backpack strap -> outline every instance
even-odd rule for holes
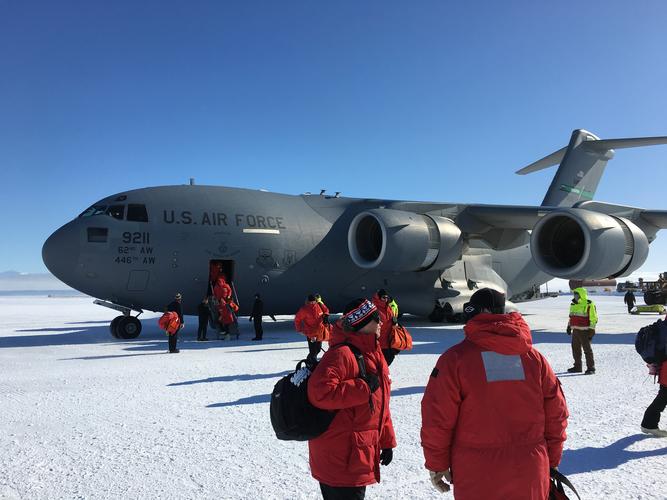
[[[343,346],[347,346],[350,350],[354,356],[357,362],[359,370],[359,378],[366,379],[367,373],[365,363],[362,352],[355,346],[349,343],[340,343],[333,347],[337,348]],[[374,411],[374,407],[372,399],[372,392],[369,398],[369,405],[372,413]]]
[[[550,477],[556,481],[566,485],[572,490],[579,500],[581,499],[577,491],[568,478],[556,469],[550,467]]]

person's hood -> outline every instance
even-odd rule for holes
[[[579,303],[586,303],[588,299],[587,298],[587,291],[586,289],[582,287],[577,287],[579,288],[572,289],[573,293],[578,293],[580,298],[579,299]]]
[[[475,316],[465,324],[464,331],[466,338],[483,349],[506,355],[524,354],[532,348],[532,337],[530,329],[519,312],[512,312],[507,314],[501,314],[481,313]]]
[[[350,331],[345,331],[342,327],[342,322],[339,318],[333,325],[330,337],[329,344],[332,347],[341,343],[348,343],[354,345],[362,352],[372,352],[378,349],[378,342],[374,334],[362,334],[358,332]]]

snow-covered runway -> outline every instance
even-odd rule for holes
[[[89,297],[57,298],[17,296],[0,298],[0,498],[291,498],[319,498],[319,486],[309,475],[306,443],[279,442],[274,436],[268,416],[268,399],[275,382],[308,353],[304,339],[293,331],[290,317],[265,322],[264,342],[250,342],[253,326],[243,317],[241,341],[196,343],[196,317],[186,317],[186,329],[179,342],[180,354],[166,354],[166,337],[157,327],[156,315],[142,314],[144,330],[137,341],[112,340],[107,327],[115,312],[96,306]],[[584,499],[615,498],[667,499],[667,439],[647,438],[639,432],[640,417],[658,390],[634,348],[634,335],[639,327],[656,320],[656,316],[628,316],[620,296],[593,296],[601,319],[594,340],[597,374],[592,376],[563,374],[571,364],[569,338],[564,332],[570,298],[565,296],[518,305],[533,330],[534,345],[544,353],[561,379],[571,414],[561,470],[571,479]],[[393,384],[391,406],[398,443],[391,466],[382,468],[382,484],[367,488],[368,499],[445,498],[433,489],[425,472],[419,439],[421,396],[437,356],[463,338],[461,325],[437,325],[409,317],[405,322],[416,340],[413,351],[399,355],[391,368]],[[663,415],[661,426],[667,427],[667,415]]]

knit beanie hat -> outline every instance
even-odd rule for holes
[[[376,306],[368,300],[363,298],[359,298],[347,304],[344,310],[344,315],[342,319],[344,329],[348,331],[359,331],[366,325],[372,321],[379,322],[379,315]]]

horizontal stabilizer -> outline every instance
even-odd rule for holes
[[[564,147],[559,150],[515,172],[520,175],[524,175],[547,168],[560,163],[564,157],[567,147]]]
[[[660,137],[632,138],[620,139],[613,139],[590,141],[585,142],[584,144],[587,149],[593,149],[597,151],[603,151],[611,149],[618,149],[667,144],[667,137],[662,136]]]

